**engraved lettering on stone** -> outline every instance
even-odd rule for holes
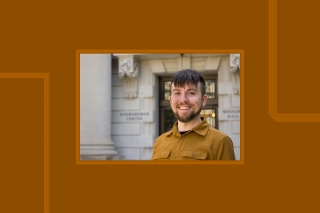
[[[223,117],[229,119],[240,119],[240,109],[223,109],[222,112]]]

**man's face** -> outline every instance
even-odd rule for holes
[[[176,87],[172,83],[171,90],[171,95],[169,98],[172,110],[178,120],[184,123],[186,123],[198,117],[201,111],[203,106],[205,106],[207,100],[207,96],[205,95],[201,95],[200,83],[199,81],[198,85],[189,84],[185,84],[184,87]]]

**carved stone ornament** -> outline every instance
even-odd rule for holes
[[[138,62],[134,57],[135,56],[132,55],[128,56],[123,56],[125,57],[118,56],[119,60],[119,69],[118,73],[119,77],[123,80],[125,97],[128,98],[136,98],[138,95],[138,91],[137,78],[139,71],[140,66]]]
[[[230,54],[230,72],[234,73],[236,72],[240,72],[240,54]]]
[[[139,68],[139,64],[133,57],[131,58],[127,58],[119,59],[119,77],[122,79],[126,76],[130,78],[136,78],[138,74]]]

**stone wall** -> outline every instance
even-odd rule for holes
[[[125,96],[124,87],[124,81],[118,77],[118,59],[113,59],[112,64],[112,114],[111,135],[114,142],[116,151],[121,155],[123,160],[150,160],[153,146],[153,142],[155,139],[156,130],[155,120],[157,123],[159,119],[155,119],[155,105],[154,82],[153,75],[148,68],[149,65],[147,61],[139,61],[140,65],[140,69],[137,78],[137,97],[129,98]]]
[[[240,76],[239,72],[230,72],[230,55],[227,56],[221,57],[221,61],[220,66],[218,72],[218,97],[219,103],[218,108],[219,130],[224,132],[232,138],[235,148],[236,159],[240,160]]]

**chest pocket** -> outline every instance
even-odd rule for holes
[[[152,156],[152,160],[169,160],[169,158],[171,151],[163,151],[165,152],[161,152],[155,153],[153,157]]]
[[[207,152],[203,151],[182,151],[180,155],[183,159],[184,160],[205,160],[207,156]]]

